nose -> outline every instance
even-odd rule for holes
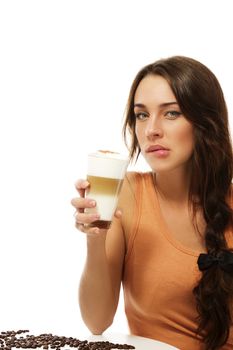
[[[148,120],[148,123],[145,132],[147,138],[152,139],[157,137],[161,137],[163,136],[163,132],[162,127],[156,117],[155,115]]]

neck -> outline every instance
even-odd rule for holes
[[[154,177],[157,189],[161,199],[177,205],[187,204],[189,199],[190,176],[190,171],[187,169],[183,170],[177,169],[170,172],[162,173],[154,173]]]

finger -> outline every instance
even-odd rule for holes
[[[71,201],[72,206],[73,206],[78,210],[80,210],[81,208],[82,212],[85,208],[94,208],[96,206],[96,202],[94,200],[87,198],[79,197],[81,198],[73,198]]]
[[[79,231],[84,232],[84,224],[79,223],[75,221],[75,226]]]
[[[88,235],[96,235],[100,234],[102,230],[101,230],[97,227],[92,227],[85,225],[77,223],[75,223],[75,227],[80,231],[83,233],[87,234]]]
[[[90,186],[89,182],[86,180],[81,179],[79,180],[75,183],[75,186],[81,197],[84,197],[86,189]]]
[[[90,224],[100,219],[100,215],[96,213],[92,214],[89,214],[80,212],[76,212],[74,216],[75,216],[75,221],[80,224]]]

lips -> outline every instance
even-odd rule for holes
[[[161,145],[152,145],[146,148],[146,153],[152,153],[150,152],[161,151],[159,150],[164,151],[169,151],[169,149]]]

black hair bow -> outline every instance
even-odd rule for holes
[[[222,251],[215,255],[209,254],[205,254],[203,253],[199,255],[197,263],[198,263],[199,270],[203,271],[215,265],[218,265],[223,271],[228,272],[233,272],[233,253],[229,251]]]

